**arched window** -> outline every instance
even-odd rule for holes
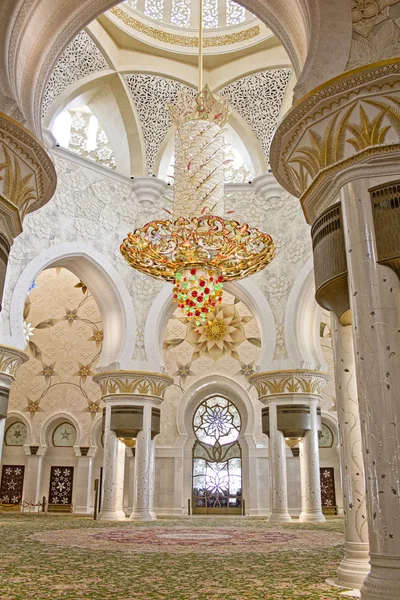
[[[329,427],[329,426],[324,423],[322,423],[321,428],[321,432],[319,436],[319,447],[322,448],[329,448],[333,446],[334,437],[332,431]]]
[[[239,412],[235,405],[224,397],[216,396],[204,401],[196,410],[193,421],[193,428],[196,438],[193,450],[193,513],[215,514],[213,513],[240,514],[242,505],[242,483],[241,450],[238,440],[241,427],[241,420]]]
[[[54,429],[53,436],[53,446],[58,447],[71,447],[75,445],[77,435],[75,427],[71,423],[67,422],[63,422]]]
[[[7,428],[5,436],[5,445],[10,446],[22,446],[27,442],[28,433],[26,425],[22,421],[18,421],[13,423]]]

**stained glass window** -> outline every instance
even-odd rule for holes
[[[201,404],[194,415],[193,426],[196,439],[193,451],[193,513],[212,513],[216,512],[231,513],[240,513],[242,504],[241,448],[238,441],[241,425],[241,420],[239,412],[234,404],[226,399],[218,396],[209,399]]]
[[[244,22],[246,17],[245,12],[245,8],[241,6],[232,0],[226,0],[226,25],[235,25],[240,24]]]
[[[171,15],[171,23],[178,26],[185,27],[190,27],[191,5],[190,0],[172,0]]]
[[[6,432],[5,439],[5,444],[8,446],[22,446],[26,443],[28,434],[27,428],[25,424],[19,421],[17,421],[9,426]]]
[[[156,20],[163,21],[163,10],[164,0],[145,0],[144,14],[149,17]]]
[[[220,445],[231,443],[238,439],[241,425],[240,415],[236,407],[231,402],[224,398],[218,397],[214,397],[202,403],[195,413],[194,420],[194,431],[199,441],[213,446],[217,443]]]
[[[218,27],[218,0],[204,0],[203,7],[203,22],[204,28],[214,28]]]
[[[70,447],[74,446],[76,439],[76,429],[71,423],[65,422],[56,427],[54,431],[53,436],[53,445],[59,447]]]

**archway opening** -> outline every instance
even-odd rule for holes
[[[241,427],[241,419],[240,414],[235,404],[226,398],[218,395],[204,400],[197,409],[193,418],[193,429],[196,439],[193,448],[193,465],[192,492],[193,514],[242,514],[242,454],[239,438]]]

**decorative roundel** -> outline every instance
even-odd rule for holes
[[[28,431],[26,426],[23,422],[17,421],[10,425],[7,429],[5,436],[5,444],[8,446],[22,446],[26,443],[28,435]]]
[[[75,427],[71,423],[67,422],[63,422],[54,429],[53,436],[53,445],[56,447],[73,447],[76,441],[77,433]]]

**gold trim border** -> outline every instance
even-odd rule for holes
[[[122,20],[124,24],[153,39],[176,46],[197,48],[199,41],[197,37],[191,37],[178,34],[174,34],[148,25],[129,15],[123,10],[118,7],[114,7],[109,10],[113,15]],[[228,34],[220,35],[213,37],[204,37],[204,47],[219,47],[239,43],[253,38],[260,34],[260,27],[256,25],[245,30]]]

